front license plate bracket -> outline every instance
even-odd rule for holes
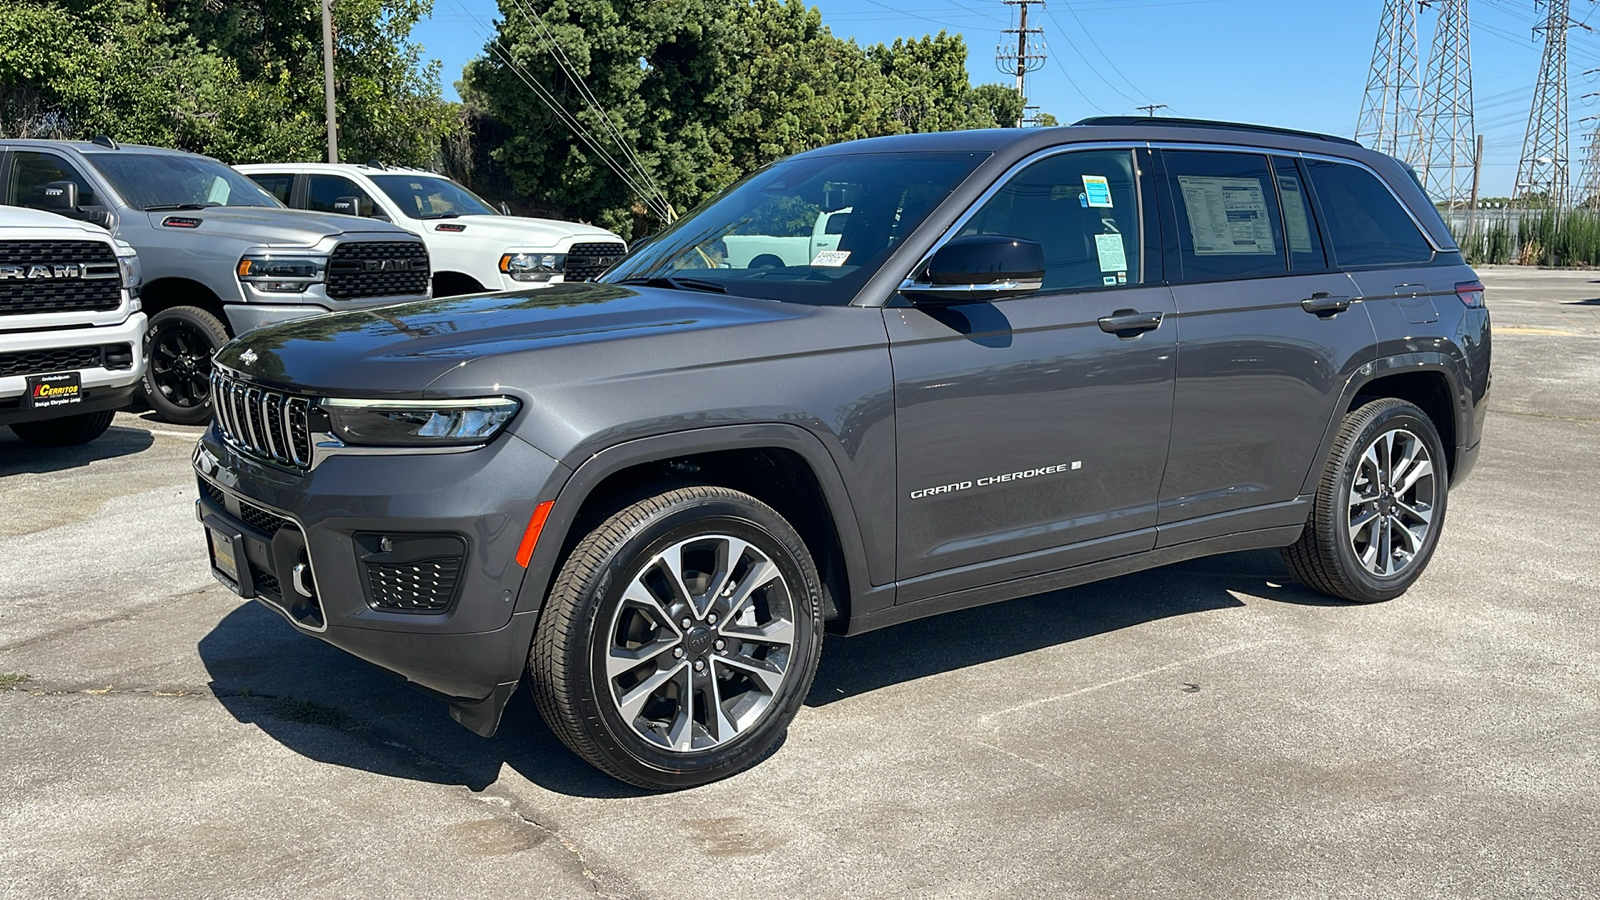
[[[209,559],[213,576],[240,596],[247,599],[254,598],[255,594],[250,564],[245,555],[244,538],[241,532],[214,516],[208,516],[203,519],[207,539]]]

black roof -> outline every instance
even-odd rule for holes
[[[1346,138],[1319,133],[1263,125],[1176,117],[1102,116],[1086,118],[1078,121],[1074,126],[1120,126],[1129,127],[1150,126],[1192,128],[1276,134],[1320,140],[1355,146],[1361,146],[1358,142]]]

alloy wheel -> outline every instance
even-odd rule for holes
[[[1405,572],[1424,546],[1438,501],[1439,477],[1424,440],[1402,426],[1378,434],[1362,453],[1348,495],[1348,537],[1358,563],[1369,573],[1385,579]]]
[[[154,338],[149,351],[149,364],[153,384],[168,402],[182,408],[193,408],[204,404],[209,397],[212,348],[208,337],[201,329],[182,321],[172,321],[160,328]]]

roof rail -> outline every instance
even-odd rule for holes
[[[1351,139],[1319,133],[1254,124],[1172,117],[1116,116],[1101,116],[1082,119],[1073,124],[1079,126],[1151,126],[1197,128],[1277,134],[1325,141],[1359,147],[1363,145]]]

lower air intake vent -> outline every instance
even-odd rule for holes
[[[466,542],[456,535],[359,533],[353,536],[362,565],[369,605],[377,610],[403,612],[441,612],[450,608],[457,596],[466,550]]]

